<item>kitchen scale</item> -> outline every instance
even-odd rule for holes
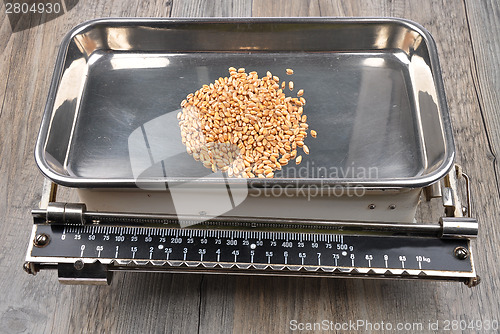
[[[131,271],[405,279],[457,280],[472,286],[478,284],[471,243],[477,235],[478,224],[471,214],[469,178],[454,163],[455,151],[435,43],[427,31],[415,22],[391,18],[260,18],[208,19],[103,19],[86,22],[69,31],[61,44],[35,151],[37,165],[46,177],[40,206],[32,211],[34,224],[24,267],[31,275],[46,269],[55,269],[62,284],[109,284],[114,271]],[[304,88],[309,126],[318,132],[318,139],[306,138],[310,151],[299,166],[286,166],[270,180],[229,178],[221,173],[211,173],[185,152],[176,116],[186,95],[226,74],[228,66],[244,67],[262,74],[269,70],[285,78],[285,68],[293,68],[295,86]],[[439,220],[429,223],[415,221],[417,208],[423,200],[441,201],[443,213]],[[76,189],[81,203],[67,203],[57,197],[57,184]],[[462,207],[458,183],[465,184],[467,205]]]

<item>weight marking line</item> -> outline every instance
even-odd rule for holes
[[[118,258],[119,246],[116,246],[115,258]]]
[[[385,260],[385,267],[388,268],[388,260]]]
[[[418,261],[419,267],[419,269],[422,269],[421,262],[422,261]]]

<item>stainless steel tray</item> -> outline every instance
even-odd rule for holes
[[[79,188],[136,188],[137,184],[132,168],[134,158],[131,152],[147,146],[161,148],[160,158],[152,160],[141,175],[143,181],[170,185],[177,182],[220,183],[220,179],[187,154],[183,149],[175,116],[185,95],[227,74],[227,67],[232,66],[258,71],[261,76],[268,70],[281,77],[285,77],[285,68],[293,68],[295,85],[306,90],[308,123],[319,134],[317,139],[306,139],[312,154],[305,156],[299,172],[297,165],[286,167],[265,185],[329,184],[384,188],[419,188],[427,186],[442,178],[451,168],[454,157],[454,148],[435,45],[429,33],[418,24],[400,19],[279,19],[104,19],[87,22],[73,29],[62,41],[35,152],[37,163],[43,173],[56,183]],[[147,141],[133,143],[133,134],[141,129]],[[263,186],[263,180],[239,180],[254,187]]]

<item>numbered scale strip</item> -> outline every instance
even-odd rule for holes
[[[442,239],[436,238],[357,235],[318,233],[226,230],[216,229],[195,229],[110,226],[86,226],[42,225],[34,226],[33,236],[46,235],[48,241],[44,246],[30,246],[27,260],[49,268],[52,264],[81,262],[86,263],[100,262],[109,266],[108,270],[126,269],[150,270],[153,266],[156,270],[197,271],[203,272],[212,271],[242,273],[249,270],[278,274],[284,272],[323,272],[333,276],[359,274],[376,276],[430,278],[457,280],[464,280],[475,276],[471,255],[464,258],[457,257],[456,248],[463,248],[470,254],[469,239]]]

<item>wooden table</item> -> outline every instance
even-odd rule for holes
[[[496,156],[500,149],[500,10],[497,0],[397,1],[383,0],[355,1],[327,0],[304,1],[238,0],[231,1],[167,0],[127,2],[123,1],[67,1],[67,13],[37,26],[41,18],[32,17],[11,27],[3,6],[0,15],[0,204],[0,333],[7,333],[147,333],[290,332],[290,320],[304,323],[325,320],[340,322],[361,319],[375,323],[423,323],[424,332],[441,332],[427,329],[429,322],[440,321],[441,331],[446,321],[500,321],[500,289],[499,166]],[[431,32],[438,46],[445,88],[456,140],[457,160],[472,177],[474,213],[480,224],[479,240],[475,244],[477,268],[483,282],[472,290],[462,284],[439,282],[302,278],[213,276],[206,275],[128,273],[117,274],[110,287],[63,286],[58,283],[54,272],[42,272],[34,277],[23,272],[22,268],[32,224],[29,210],[37,205],[43,179],[34,162],[33,151],[58,47],[63,35],[77,23],[93,18],[110,16],[118,17],[281,16],[389,16],[406,18],[419,22]],[[34,27],[25,30],[22,24]]]

